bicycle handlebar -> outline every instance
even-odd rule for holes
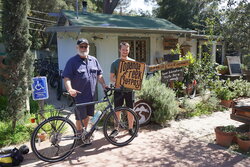
[[[113,93],[113,91],[122,91],[126,88],[122,85],[120,88],[115,88],[114,85],[110,85],[110,87],[105,88],[104,91],[104,96],[105,94],[104,98],[108,98],[107,97],[112,95]],[[66,92],[61,93],[65,96],[71,97],[71,98],[73,101],[74,103],[74,97],[71,96],[70,93]]]

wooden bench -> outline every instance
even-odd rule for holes
[[[230,114],[230,118],[237,121],[248,124],[249,126],[250,124],[250,105],[236,105],[232,107],[232,114]]]

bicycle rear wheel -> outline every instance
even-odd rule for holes
[[[104,122],[103,130],[105,138],[112,144],[118,146],[123,146],[129,144],[137,135],[139,128],[139,122],[138,118],[136,114],[131,108],[125,107],[119,107],[121,108],[116,108],[114,112],[110,112],[107,116]]]
[[[55,162],[60,161],[64,159],[70,155],[73,151],[75,147],[77,138],[76,135],[76,129],[74,124],[69,120],[63,117],[57,116],[55,117],[51,117],[43,122],[37,126],[32,134],[31,141],[31,146],[32,150],[37,157],[42,160],[48,162]]]

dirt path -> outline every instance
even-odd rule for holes
[[[189,119],[176,122],[174,121],[170,122],[171,127],[164,128],[160,128],[156,126],[147,127],[142,127],[138,137],[134,139],[131,144],[123,147],[117,147],[108,143],[104,138],[101,130],[96,133],[94,141],[92,145],[85,148],[77,148],[69,158],[61,162],[51,164],[39,160],[34,156],[32,152],[25,156],[25,160],[22,164],[23,167],[50,166],[80,166],[99,167],[110,166],[114,167],[133,166],[174,166],[178,167],[189,166],[216,167],[221,166],[225,167],[234,166],[248,166],[250,163],[250,159],[244,156],[227,150],[215,144],[214,143],[215,136],[214,135],[214,127],[221,125],[227,125],[232,124],[237,125],[241,125],[241,123],[231,120],[229,116],[231,111],[226,111],[224,112],[215,112],[210,116],[196,117]]]

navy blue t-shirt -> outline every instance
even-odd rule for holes
[[[89,55],[87,59],[85,60],[81,59],[80,55],[76,55],[68,60],[68,61],[63,72],[62,76],[65,77],[69,78],[71,81],[72,88],[81,92],[80,94],[77,94],[76,98],[75,96],[76,103],[80,103],[93,101],[94,98],[97,81],[97,76],[102,74],[103,72],[100,65],[98,61],[95,57]]]

